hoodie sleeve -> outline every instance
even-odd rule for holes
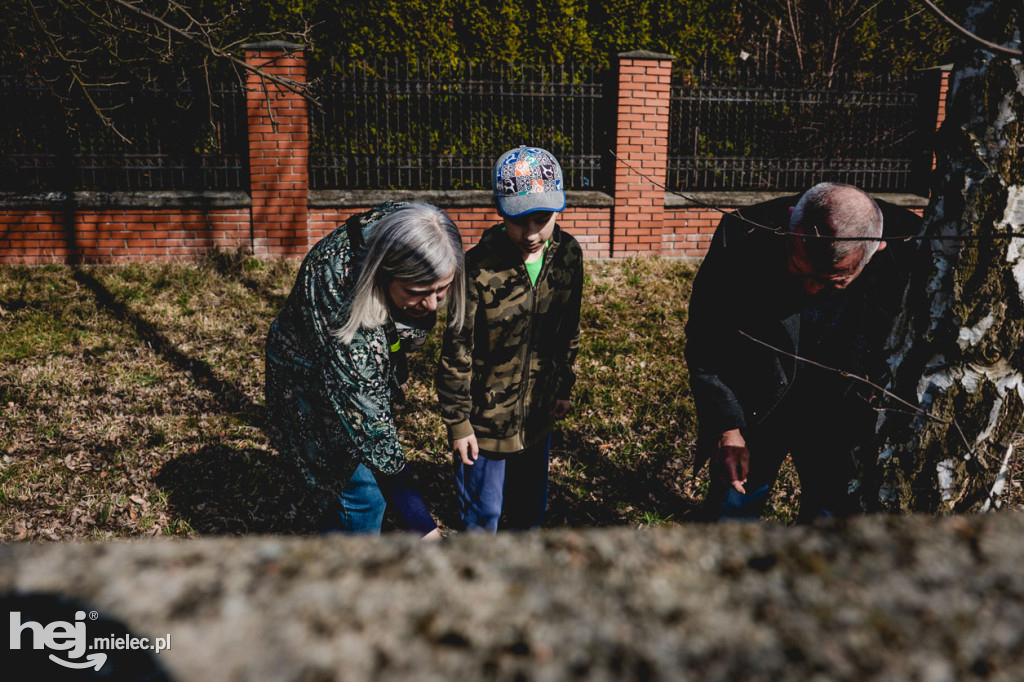
[[[470,420],[472,406],[471,387],[475,329],[479,300],[479,293],[471,268],[466,265],[465,314],[461,330],[456,332],[449,325],[445,331],[435,383],[439,401],[442,420],[447,426],[451,440],[464,438],[474,433]]]
[[[570,294],[566,307],[566,317],[563,328],[565,332],[562,354],[559,365],[559,378],[556,399],[569,400],[577,378],[574,367],[580,344],[580,323],[584,274],[584,261],[581,247],[573,239],[569,265],[572,272]]]

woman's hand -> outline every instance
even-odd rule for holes
[[[555,420],[560,420],[566,416],[571,408],[571,404],[569,400],[559,399],[555,401],[554,414]]]
[[[461,462],[465,465],[472,466],[480,454],[477,441],[475,434],[472,434],[466,437],[454,440],[452,444],[452,448],[455,455],[460,458]]]

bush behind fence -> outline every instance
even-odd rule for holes
[[[546,147],[562,161],[568,190],[610,190],[610,159],[617,106],[614,71],[586,65],[540,65],[440,64],[427,61],[376,60],[345,63],[336,72],[311,79],[309,175],[311,189],[489,189],[492,163],[501,150],[523,143]],[[672,80],[667,185],[675,190],[798,190],[823,179],[851,182],[871,191],[918,191],[923,162],[922,135],[936,114],[920,96],[918,81],[912,78],[868,78],[839,75],[826,84],[809,87],[795,77],[740,68],[727,71],[677,71]],[[94,96],[115,127],[105,126],[84,103],[70,116],[39,81],[0,75],[3,115],[0,119],[0,191],[245,190],[248,186],[244,93],[238,84],[214,87],[211,100],[186,88],[167,86],[132,92],[112,87],[95,89]]]
[[[342,75],[325,76],[314,83],[313,92],[322,105],[311,110],[311,188],[323,189],[488,189],[494,160],[504,150],[524,143],[552,150],[563,166],[567,188],[590,189],[601,186],[601,159],[609,127],[605,107],[605,75],[597,67],[570,65],[531,65],[448,64],[385,60],[352,62],[341,66]]]
[[[807,85],[803,76],[740,67],[728,70],[677,73],[673,83],[671,100],[668,184],[677,189],[800,190],[820,180],[846,181],[871,191],[902,192],[915,190],[917,165],[922,162],[923,131],[935,121],[935,109],[923,110],[918,78],[838,74],[824,83]]]
[[[143,90],[125,85],[94,87],[87,99],[81,96],[62,102],[37,78],[0,75],[0,98],[3,110],[0,120],[0,190],[22,192],[67,191],[244,190],[248,185],[244,90],[236,84],[215,85],[207,91],[180,84],[155,84]],[[105,122],[94,112],[98,109],[109,123]]]

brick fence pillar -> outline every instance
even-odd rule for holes
[[[938,74],[935,131],[940,129],[946,117],[946,108],[949,86],[949,82],[951,67],[940,67]],[[932,167],[934,170],[936,163],[935,155],[933,153],[932,162]]]
[[[612,257],[618,257],[636,254],[658,254],[661,249],[664,220],[664,187],[667,167],[671,69],[674,56],[642,51],[619,54],[617,117],[615,141],[614,199],[612,245]]]
[[[301,94],[258,73],[249,70],[247,77],[247,108],[250,174],[252,249],[255,256],[303,256],[308,248],[308,163],[309,129],[307,102]],[[306,81],[306,65],[301,45],[273,41],[244,45],[246,62],[270,74],[303,86]]]
[[[939,80],[939,101],[937,109],[936,130],[940,128],[946,117],[946,105],[949,87],[950,68],[943,68],[940,73]]]
[[[911,191],[922,196],[928,195],[933,190],[934,176],[938,162],[938,153],[941,148],[939,132],[946,117],[946,109],[951,65],[926,68],[921,70],[917,88],[919,111],[915,121],[920,139],[920,153],[914,161],[911,171]]]

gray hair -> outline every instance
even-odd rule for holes
[[[838,237],[842,240],[818,239],[803,240],[811,264],[819,271],[825,271],[854,253],[860,253],[861,265],[865,264],[877,250],[883,231],[883,215],[876,202],[867,194],[855,186],[838,183],[821,183],[814,186],[802,195],[794,209],[790,219],[790,231],[805,234]]]
[[[450,298],[447,324],[457,330],[461,328],[465,311],[464,250],[459,230],[444,211],[430,204],[415,202],[401,207],[372,226],[367,242],[367,256],[356,282],[348,321],[336,334],[341,341],[349,343],[360,328],[371,328],[385,324],[390,316],[387,288],[394,279],[424,285],[455,274],[448,294]]]

